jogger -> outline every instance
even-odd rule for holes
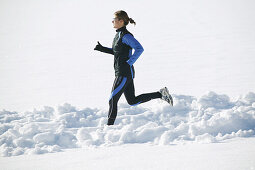
[[[135,24],[134,20],[128,17],[126,12],[121,10],[114,13],[114,17],[112,22],[114,27],[117,31],[112,44],[112,48],[102,46],[99,42],[94,49],[102,52],[114,55],[114,60],[115,80],[113,86],[111,95],[109,101],[108,125],[113,125],[117,115],[117,104],[120,97],[124,91],[124,94],[128,103],[133,106],[142,103],[146,102],[152,99],[160,98],[166,101],[173,106],[173,100],[166,87],[159,90],[159,92],[149,93],[142,94],[138,96],[135,96],[134,84],[133,80],[135,76],[134,64],[143,52],[144,50],[142,46],[126,28],[129,22]]]
[[[160,98],[162,97],[161,93],[157,92],[149,93],[142,94],[138,96],[135,96],[134,83],[132,78],[125,77],[121,76],[117,76],[115,79],[113,86],[111,95],[109,101],[109,106],[108,121],[107,125],[113,125],[117,115],[117,105],[118,101],[123,93],[124,92],[125,97],[129,105],[130,105],[134,106],[151,100],[152,99]]]

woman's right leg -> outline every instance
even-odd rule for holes
[[[133,106],[149,101],[152,99],[161,98],[162,96],[160,92],[147,93],[139,95],[140,96],[135,96],[135,92],[133,79],[131,79],[124,91],[124,94],[128,103]]]

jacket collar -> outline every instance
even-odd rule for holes
[[[126,30],[126,26],[124,26],[120,28],[115,31],[118,32]]]

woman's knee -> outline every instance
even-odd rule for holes
[[[138,102],[135,100],[127,100],[128,104],[132,106],[133,105],[137,104]]]

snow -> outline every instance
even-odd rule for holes
[[[84,1],[80,0],[70,1],[51,0],[36,1],[0,0],[0,7],[0,136],[0,157],[1,169],[147,169],[255,169],[254,149],[255,125],[255,57],[255,42],[254,1],[226,0],[205,1],[201,0],[194,0],[169,1],[165,0],[132,2],[111,0],[107,1]],[[113,12],[122,8],[136,21],[137,25],[127,27],[143,46],[145,51],[135,64],[136,75],[135,82],[136,95],[143,93],[157,91],[166,85],[174,98],[174,107],[170,107],[166,102],[155,100],[133,107],[128,105],[123,96],[120,100],[116,125],[110,127],[106,126],[108,110],[108,101],[114,78],[113,63],[112,56],[94,51],[94,47],[99,40],[102,45],[110,47],[115,33],[111,21]]]
[[[235,101],[231,101],[227,95],[217,94],[214,92],[210,92],[198,98],[182,95],[173,95],[174,103],[173,107],[159,99],[151,102],[151,107],[142,105],[131,107],[125,103],[120,103],[117,120],[114,126],[106,126],[107,116],[107,110],[93,108],[78,109],[70,104],[66,103],[55,108],[46,106],[41,110],[28,111],[23,113],[13,112],[4,110],[0,112],[1,131],[0,140],[0,154],[3,156],[11,156],[27,154],[41,154],[45,153],[58,152],[68,148],[93,148],[115,146],[120,146],[126,144],[136,144],[149,143],[153,145],[166,145],[181,144],[190,142],[201,143],[217,143],[238,137],[255,137],[255,93],[251,92]]]
[[[207,169],[212,170],[218,169],[217,170],[255,170],[255,163],[254,159],[255,155],[255,137],[252,138],[237,138],[218,143],[203,144],[195,143],[190,143],[179,145],[167,145],[162,146],[156,145],[152,146],[149,144],[129,144],[100,148],[87,148],[66,150],[63,152],[39,155],[24,155],[16,157],[0,157],[1,168],[10,170],[19,169],[33,170],[34,169],[44,170],[51,169],[59,169],[66,170],[71,169],[80,170],[85,169],[96,170],[100,169],[113,170],[117,170],[121,169],[126,170],[130,169],[134,170],[149,169],[147,170],[160,169],[165,170],[169,169],[184,170],[182,169],[197,170]]]

